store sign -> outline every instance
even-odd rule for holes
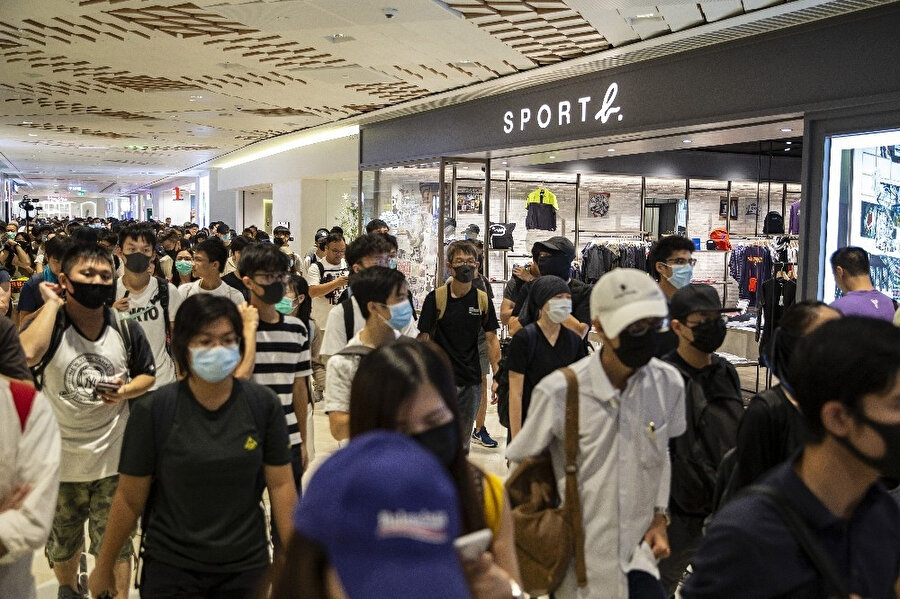
[[[582,96],[574,100],[567,99],[542,104],[535,108],[526,106],[516,110],[507,110],[503,116],[503,130],[506,135],[532,130],[536,128],[542,129],[567,127],[575,123],[587,123],[592,119],[604,125],[615,115],[617,121],[623,121],[623,116],[620,106],[615,105],[619,85],[613,81],[608,87],[598,107],[598,98],[589,95]]]

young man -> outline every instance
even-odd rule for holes
[[[155,254],[156,237],[151,228],[139,225],[131,225],[120,230],[118,254],[124,265],[124,274],[116,283],[115,302],[112,306],[125,316],[140,325],[151,347],[156,367],[156,380],[152,389],[176,381],[176,371],[169,347],[176,313],[180,307],[182,299],[176,287],[160,277],[151,276],[152,260]]]
[[[408,289],[403,273],[383,266],[373,266],[351,276],[351,288],[359,309],[364,318],[364,327],[346,344],[347,355],[337,352],[329,357],[327,364],[327,375],[324,399],[332,436],[340,443],[349,438],[350,389],[363,354],[366,350],[359,351],[359,346],[370,349],[376,349],[398,338],[412,321],[412,309],[407,296]]]
[[[648,258],[651,274],[658,283],[668,302],[677,290],[690,284],[693,277],[693,268],[697,261],[691,257],[695,248],[690,239],[676,235],[672,235],[662,239],[653,246]],[[659,350],[655,357],[661,357],[675,350],[679,344],[678,337],[671,328],[661,336]]]
[[[573,243],[565,237],[557,236],[544,241],[535,243],[532,249],[533,265],[538,275],[554,275],[566,281],[570,288],[573,305],[572,313],[563,324],[584,339],[589,332],[591,319],[590,302],[591,286],[571,278],[571,266],[575,256],[575,248]],[[509,331],[512,336],[526,325],[536,320],[536,316],[529,314],[527,297],[530,286],[526,284],[520,290],[509,321]]]
[[[304,258],[303,269],[302,275],[305,276],[308,272],[311,264],[325,259],[325,240],[329,234],[328,228],[319,228],[314,235],[314,243],[312,248]]]
[[[693,562],[693,574],[686,582],[681,595],[687,599],[726,597],[737,599],[765,597],[828,597],[839,596],[800,546],[776,505],[781,504],[791,511],[808,527],[813,542],[834,563],[831,573],[842,581],[851,597],[894,597],[900,562],[900,511],[878,478],[900,479],[900,446],[897,433],[900,424],[900,328],[873,318],[850,317],[827,322],[799,344],[791,367],[796,397],[814,440],[758,481],[779,497],[751,491],[733,499],[715,517]]]
[[[736,445],[737,430],[744,411],[738,373],[728,361],[714,353],[725,340],[726,323],[722,315],[723,309],[717,291],[709,285],[693,284],[678,289],[672,297],[669,307],[670,327],[678,337],[678,348],[662,358],[677,368],[684,378],[686,388],[685,403],[687,416],[701,413],[700,402],[706,403],[701,420],[692,427],[694,439],[702,441],[706,477],[698,478],[695,452],[690,435],[676,439],[670,447],[672,466],[671,498],[669,504],[671,520],[668,530],[671,555],[660,563],[660,572],[668,596],[672,596],[702,538],[704,519],[712,513],[714,505],[715,473],[725,453]]]
[[[591,293],[592,321],[603,342],[601,350],[571,365],[579,382],[579,415],[578,482],[583,519],[588,588],[576,588],[574,564],[554,596],[559,598],[628,597],[629,585],[654,585],[662,593],[655,562],[669,553],[666,529],[670,471],[668,441],[686,430],[683,381],[675,368],[654,358],[658,336],[668,311],[663,294],[646,273],[621,267],[602,276]],[[564,436],[567,384],[563,374],[557,371],[541,381],[533,390],[528,420],[507,449],[507,458],[516,463],[549,450],[561,493],[565,470]]]
[[[846,316],[860,316],[881,319],[892,323],[897,307],[892,298],[874,288],[871,278],[869,254],[861,248],[852,246],[839,249],[831,257],[831,265],[836,283],[844,295],[830,305]]]
[[[321,346],[329,313],[343,299],[342,295],[347,286],[349,271],[345,258],[346,244],[342,235],[330,232],[322,241],[324,256],[322,260],[311,263],[306,275],[306,279],[309,285],[309,294],[312,299],[312,320],[316,328],[312,350],[312,354],[315,389],[319,398],[325,387],[325,360],[321,358]]]
[[[303,258],[294,252],[289,243],[293,240],[290,230],[284,226],[277,226],[273,232],[273,243],[284,253],[289,257],[289,271],[298,274],[303,275]]]
[[[118,464],[124,430],[128,415],[128,401],[146,393],[155,383],[155,369],[152,351],[140,326],[135,321],[122,319],[104,305],[115,281],[111,255],[97,246],[74,245],[64,255],[58,285],[42,282],[40,289],[45,302],[43,309],[22,333],[21,339],[26,358],[57,418],[62,439],[59,497],[46,552],[60,586],[59,597],[63,599],[84,597],[77,583],[79,560],[84,547],[84,525],[87,520],[90,534],[89,551],[96,556],[103,538],[109,510],[118,480]],[[122,549],[115,569],[117,592],[127,597],[130,580],[133,548],[130,540]],[[65,290],[65,301],[60,295]]]
[[[18,322],[20,326],[29,314],[39,309],[44,304],[39,289],[40,282],[57,283],[59,274],[61,270],[61,259],[72,243],[67,238],[55,237],[45,243],[45,252],[47,264],[41,272],[36,273],[23,284],[18,303]]]
[[[327,358],[335,354],[348,344],[349,340],[362,329],[366,321],[361,312],[359,304],[353,296],[354,292],[351,285],[350,297],[342,301],[329,312],[321,347],[321,355]],[[389,267],[395,259],[397,251],[396,239],[392,236],[379,234],[368,234],[359,236],[346,247],[346,261],[352,273],[359,273],[375,265]],[[407,336],[415,338],[419,334],[415,322],[411,322],[401,333]],[[351,325],[349,331],[347,324]],[[348,308],[352,308],[348,314]]]
[[[285,281],[288,275],[288,258],[272,244],[256,244],[246,247],[241,255],[239,266],[243,281],[250,293],[250,303],[258,310],[259,320],[256,332],[255,359],[251,381],[267,386],[278,395],[284,409],[290,438],[294,479],[298,490],[303,472],[307,465],[307,449],[304,443],[306,428],[309,377],[311,373],[310,359],[309,332],[298,318],[280,314],[274,306],[285,296]]]
[[[227,285],[235,289],[241,293],[245,301],[249,302],[250,298],[249,292],[247,288],[243,283],[241,274],[238,267],[242,251],[247,247],[255,244],[255,241],[247,238],[242,235],[232,239],[228,247],[230,257],[228,261],[232,266],[231,271],[222,277],[222,281]]]
[[[453,278],[440,292],[443,298],[442,305],[437,302],[438,290],[434,290],[426,296],[418,323],[419,339],[432,340],[442,347],[449,357],[453,366],[461,421],[460,426],[463,431],[472,431],[481,399],[482,376],[478,350],[479,331],[484,331],[492,370],[497,372],[500,355],[499,344],[496,331],[499,326],[493,306],[486,298],[480,300],[480,292],[472,284],[477,272],[477,248],[469,241],[458,241],[450,244],[447,250],[447,266],[453,274]],[[465,434],[465,448],[468,453],[472,435]]]
[[[212,238],[202,241],[196,248],[193,261],[193,273],[199,280],[182,285],[178,288],[183,300],[197,293],[207,293],[227,297],[240,307],[244,302],[244,296],[236,289],[224,283],[221,278],[227,259],[227,250],[219,238]]]
[[[175,229],[168,229],[159,236],[160,245],[162,246],[162,253],[159,257],[162,274],[167,280],[171,280],[173,275],[174,262],[178,253],[181,248],[180,235]]]
[[[366,226],[366,233],[369,234],[375,233],[384,234],[390,234],[390,229],[386,222],[380,219],[372,219]]]
[[[33,553],[45,545],[53,520],[59,486],[60,436],[56,420],[47,401],[32,386],[0,378],[0,452],[4,457],[4,464],[0,474],[0,568],[0,597],[31,599],[37,597],[32,568]],[[0,352],[6,353],[8,348],[2,344]]]

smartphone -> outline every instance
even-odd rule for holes
[[[98,381],[95,385],[95,390],[98,392],[114,392],[118,390],[122,383],[116,382],[102,381]]]
[[[492,540],[492,533],[490,529],[482,529],[457,538],[454,542],[455,548],[461,560],[465,561],[476,560],[488,549]]]

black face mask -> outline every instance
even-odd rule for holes
[[[541,275],[554,275],[566,281],[570,280],[571,270],[571,261],[568,256],[562,253],[555,253],[538,259],[537,264]]]
[[[475,267],[470,265],[461,265],[463,266],[454,267],[454,278],[461,283],[468,283],[474,280],[475,272]]]
[[[78,303],[88,309],[97,309],[103,306],[110,296],[112,286],[110,285],[78,282],[69,280],[73,287],[71,295]]]
[[[632,336],[624,330],[619,335],[620,346],[613,350],[618,359],[626,366],[633,369],[637,369],[642,367],[648,363],[657,353],[659,344],[659,335],[658,331],[651,330],[639,336]]]
[[[264,290],[262,294],[258,294],[254,293],[260,300],[269,305],[273,305],[279,302],[285,296],[285,288],[284,283],[280,281],[277,281],[268,285],[261,286]]]
[[[860,460],[878,470],[883,476],[894,479],[900,479],[900,424],[888,424],[872,420],[860,411],[852,415],[858,422],[875,430],[882,439],[885,446],[885,452],[883,456],[878,458],[867,455],[862,452],[846,438],[841,437],[834,438],[845,447]]]
[[[412,438],[435,456],[448,469],[457,457],[459,450],[459,430],[457,422],[454,420],[442,425],[438,426],[415,435],[411,435]]]
[[[705,353],[712,353],[718,349],[724,341],[727,332],[726,323],[720,318],[715,320],[703,323],[691,328],[694,339],[691,343],[697,349]]]
[[[134,273],[138,273],[138,274],[146,272],[149,267],[151,258],[145,254],[137,252],[138,253],[124,254],[123,253],[125,261],[124,265],[126,269]]]

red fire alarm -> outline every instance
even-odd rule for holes
[[[174,190],[175,194],[174,201],[178,201],[182,200],[180,193],[180,188],[175,186]]]

